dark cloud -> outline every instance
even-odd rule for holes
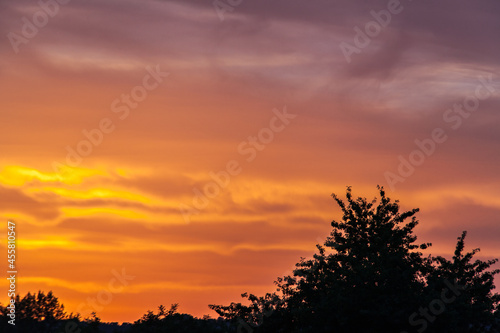
[[[41,202],[31,198],[18,189],[8,188],[0,186],[0,208],[4,211],[15,211],[21,214],[27,214],[38,220],[51,220],[57,218],[60,214],[57,208],[51,205],[47,205],[45,202]]]

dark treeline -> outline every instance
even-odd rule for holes
[[[379,188],[380,197],[370,201],[365,198],[354,198],[348,187],[345,202],[335,195],[332,196],[343,212],[342,221],[332,221],[332,232],[323,245],[317,245],[317,253],[310,259],[301,258],[292,275],[276,279],[276,292],[261,296],[242,294],[245,302],[208,306],[219,315],[218,319],[195,317],[177,312],[177,303],[168,308],[162,305],[155,311],[149,311],[136,321],[130,324],[102,323],[96,313],[83,319],[77,314],[68,314],[52,292],[16,296],[15,329],[9,323],[9,307],[0,306],[0,331],[81,333],[90,332],[170,332],[229,332],[245,333],[249,332],[290,333],[298,332],[317,333],[371,332],[390,333],[426,332],[430,333],[493,332],[500,333],[500,295],[494,292],[494,276],[500,272],[491,268],[498,260],[482,261],[474,258],[479,249],[465,252],[466,231],[459,236],[452,260],[439,256],[424,255],[421,251],[430,247],[430,243],[416,244],[417,238],[413,232],[418,223],[415,216],[419,209],[401,212],[399,203],[386,197],[383,188]]]

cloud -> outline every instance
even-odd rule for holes
[[[44,220],[57,218],[59,215],[58,209],[52,206],[48,206],[25,195],[20,191],[16,189],[11,189],[0,186],[0,206],[5,215],[13,212],[27,214],[35,218]]]

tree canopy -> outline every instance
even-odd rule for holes
[[[276,279],[277,292],[260,297],[244,294],[250,304],[233,303],[228,306],[210,305],[221,316],[234,321],[243,321],[256,332],[467,332],[484,332],[498,330],[498,316],[499,294],[493,294],[494,285],[493,278],[500,271],[489,269],[497,260],[471,262],[478,249],[464,254],[465,232],[459,237],[454,257],[449,261],[442,257],[424,256],[421,251],[431,247],[430,243],[418,243],[413,231],[418,224],[416,217],[417,209],[401,212],[399,203],[388,198],[383,188],[378,187],[380,197],[370,201],[361,197],[353,197],[351,188],[347,187],[346,202],[333,193],[333,198],[342,210],[343,215],[340,221],[333,221],[331,234],[322,245],[317,244],[317,253],[310,259],[301,259],[292,275]]]

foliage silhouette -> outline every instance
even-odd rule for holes
[[[31,294],[29,291],[21,300],[20,295],[16,295],[15,300],[16,331],[37,332],[54,332],[62,323],[67,320],[77,319],[79,317],[72,314],[67,314],[64,309],[64,305],[60,304],[57,297],[56,298],[50,290],[47,294],[39,290],[37,294]],[[0,305],[0,312],[3,318],[1,327],[5,328],[12,327],[6,322],[11,318],[7,317],[9,309]]]
[[[199,319],[187,314],[181,314],[177,312],[178,304],[172,304],[169,310],[167,311],[164,305],[159,305],[157,313],[149,311],[140,319],[135,322],[130,332],[150,333],[165,332],[172,333],[195,332],[217,333],[226,332],[237,332],[231,328],[229,323],[221,319],[217,320],[207,318]]]
[[[449,295],[453,300],[446,305],[446,310],[435,319],[432,326],[436,332],[446,330],[456,332],[487,332],[489,328],[495,326],[495,311],[498,311],[498,305],[500,301],[500,295],[493,294],[494,284],[494,277],[500,270],[487,271],[491,265],[497,263],[498,259],[485,261],[478,260],[471,262],[474,256],[480,249],[475,249],[468,253],[463,254],[465,246],[464,242],[467,232],[464,231],[458,240],[454,255],[451,261],[439,256],[432,258],[434,268],[427,277],[427,285],[424,294],[430,298],[437,299],[442,298],[442,290],[451,289],[447,281],[454,281],[457,290]]]
[[[243,319],[257,332],[421,332],[485,332],[498,329],[498,314],[499,294],[492,294],[494,276],[499,270],[488,270],[497,260],[469,262],[478,250],[463,255],[465,232],[459,239],[452,263],[441,257],[425,257],[419,250],[426,250],[431,244],[427,243],[417,244],[413,232],[418,223],[415,216],[419,209],[401,212],[398,201],[392,202],[385,194],[384,188],[378,187],[380,198],[369,201],[365,198],[353,198],[350,186],[346,192],[347,204],[335,194],[331,195],[343,211],[342,221],[332,221],[332,232],[323,245],[317,245],[318,252],[309,260],[303,259],[297,264],[292,276],[286,276],[276,281],[277,292],[260,297],[242,294],[251,304],[232,303],[228,306],[209,305],[220,315],[236,323],[238,319]],[[448,305],[439,299],[443,291],[449,284],[464,286],[464,290]],[[419,312],[427,305],[433,306],[426,317]],[[434,309],[442,303],[446,308]]]

